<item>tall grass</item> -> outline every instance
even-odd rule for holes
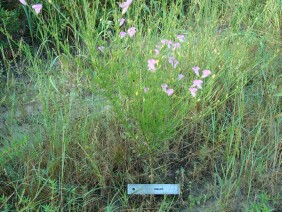
[[[281,114],[281,99],[275,95],[281,88],[281,74],[280,25],[279,18],[281,8],[277,0],[259,1],[213,2],[205,0],[197,1],[134,1],[123,17],[118,4],[111,0],[103,2],[86,0],[62,2],[53,0],[49,3],[45,1],[43,14],[37,16],[36,38],[39,44],[36,48],[22,42],[18,43],[18,54],[23,56],[12,61],[4,60],[6,74],[1,77],[1,105],[3,114],[0,118],[0,209],[6,211],[14,210],[73,211],[124,211],[128,210],[189,211],[205,210],[220,211],[231,211],[246,210],[253,211],[281,209]],[[129,196],[125,193],[127,183],[181,183],[181,195],[159,197]],[[188,90],[197,77],[191,68],[196,66],[211,70],[212,74],[203,80],[203,87],[194,98]],[[180,47],[174,51],[164,46],[159,55],[155,55],[155,46],[160,44],[162,39],[170,39],[176,43],[178,33],[186,36]],[[134,37],[120,38],[119,33],[135,26],[137,31]],[[148,59],[159,60],[155,73],[148,71]],[[166,82],[175,92],[169,97],[160,86]],[[179,62],[175,70],[168,61],[168,57],[173,55]],[[126,17],[126,23],[120,27],[119,20]],[[183,74],[185,78],[178,80],[178,74]],[[104,51],[99,51],[98,46],[104,46]],[[144,92],[145,87],[149,88],[149,92]]]

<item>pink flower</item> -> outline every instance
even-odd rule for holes
[[[162,84],[161,86],[163,91],[166,92],[167,90],[168,85],[166,84]]]
[[[168,96],[171,96],[174,92],[174,90],[172,89],[168,89],[167,90],[168,86],[167,84],[162,84],[161,86],[163,91],[167,93]]]
[[[134,27],[132,27],[128,29],[128,33],[130,37],[133,37],[134,36],[136,32],[136,28]]]
[[[174,50],[181,47],[181,44],[179,43],[174,43],[173,46],[173,50]]]
[[[37,5],[32,5],[32,7],[35,11],[36,14],[39,14],[42,8],[42,4],[35,4]]]
[[[173,57],[169,57],[168,61],[175,69],[176,67],[179,63],[179,61],[178,61],[172,56]]]
[[[171,96],[174,92],[174,90],[172,89],[167,89],[166,92],[168,96]]]
[[[149,88],[147,87],[144,88],[144,93],[147,93],[149,90]]]
[[[177,36],[178,40],[181,42],[185,41],[184,40],[184,35],[180,34],[178,35]]]
[[[127,33],[123,31],[121,33],[120,31],[120,35],[119,33],[121,39],[125,37]]]
[[[163,39],[162,38],[161,43],[165,45],[166,44],[168,40],[167,39]]]
[[[19,0],[21,4],[26,5],[27,5],[27,2],[24,0]]]
[[[159,63],[158,62],[158,60],[150,59],[148,61],[148,67],[150,71],[155,72],[156,70],[155,64]]]
[[[155,51],[154,49],[156,55],[158,55],[160,53],[160,49],[163,47],[160,45],[156,45],[155,47]]]
[[[199,87],[197,88],[202,89],[202,85],[203,81],[201,80],[194,80],[193,83],[192,87]]]
[[[122,14],[125,14],[131,4],[133,0],[127,0],[127,1],[120,4],[119,5],[122,9]]]
[[[180,80],[185,76],[183,74],[179,74],[178,77],[179,81]]]
[[[99,46],[98,49],[102,52],[104,52],[104,48],[106,47],[103,46]]]
[[[200,78],[204,78],[210,75],[211,73],[211,71],[209,70],[203,70],[202,77]]]
[[[196,97],[197,88],[191,87],[189,89],[193,97]]]
[[[168,45],[168,48],[170,48],[172,44],[172,41],[170,40],[165,39],[161,40],[161,43],[165,45]]]
[[[194,72],[197,76],[199,76],[199,72],[200,68],[197,66],[192,68]]]
[[[120,25],[118,26],[122,26],[124,24],[125,20],[126,19],[122,18],[120,20]]]
[[[160,51],[159,49],[156,49],[154,50],[156,55],[158,55]]]

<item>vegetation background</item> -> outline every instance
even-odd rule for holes
[[[252,0],[246,1],[174,0],[134,0],[126,13],[122,15],[119,3],[113,0],[69,0],[28,1],[26,6],[15,0],[0,1],[0,103],[1,107],[0,122],[0,210],[5,211],[160,211],[282,211],[282,179],[281,165],[282,157],[281,122],[282,118],[281,101],[281,2],[277,0]],[[177,196],[129,196],[126,192],[127,183],[181,183],[181,194]],[[174,70],[166,59],[172,52],[164,48],[159,56],[154,53],[155,46],[160,44],[162,39],[170,39],[176,42],[179,34],[186,36],[179,50],[173,52],[180,63]],[[196,76],[192,70],[195,66],[211,70],[212,75],[204,81],[203,88],[194,99],[188,89]],[[135,27],[137,31],[134,37],[120,38],[120,31],[126,31],[130,27]],[[159,60],[156,73],[148,72],[148,61],[152,58]],[[169,96],[160,88],[164,82],[175,89],[173,95]],[[43,10],[36,15],[30,5],[42,2]],[[122,17],[127,19],[122,27],[118,22]],[[177,79],[178,74],[184,74],[182,81]],[[150,87],[149,92],[144,92],[144,87]],[[104,51],[98,50],[103,45]]]

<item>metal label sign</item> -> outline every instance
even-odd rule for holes
[[[180,193],[180,185],[178,184],[128,184],[127,189],[127,193],[130,194],[149,195],[179,195]]]

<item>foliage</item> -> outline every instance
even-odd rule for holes
[[[18,21],[19,12],[16,10],[9,10],[11,11],[4,9],[0,4],[0,21],[1,19],[0,26],[0,46],[4,49],[8,48],[9,47],[7,41],[5,34],[5,33],[9,33],[9,34],[14,36],[14,39],[18,38],[17,37],[16,35],[18,34],[20,29],[20,25]]]
[[[75,211],[154,210],[165,211],[194,210],[202,211],[279,210],[281,206],[281,118],[281,100],[277,92],[280,88],[280,43],[279,2],[275,0],[261,1],[257,0],[232,2],[203,0],[187,1],[156,1],[152,0],[134,1],[124,14],[115,0],[95,1],[72,1],[53,0],[43,2],[43,10],[37,16],[32,9],[30,0],[28,5],[33,18],[34,46],[12,38],[8,40],[18,46],[17,57],[10,61],[4,56],[3,60],[7,74],[1,84],[0,149],[0,210],[42,210],[47,211],[68,210]],[[166,196],[127,196],[125,187],[129,183],[181,183],[181,193],[178,197]],[[202,76],[208,69],[211,73],[207,78]],[[120,25],[121,17],[126,20]],[[27,75],[15,74],[23,72]]]

